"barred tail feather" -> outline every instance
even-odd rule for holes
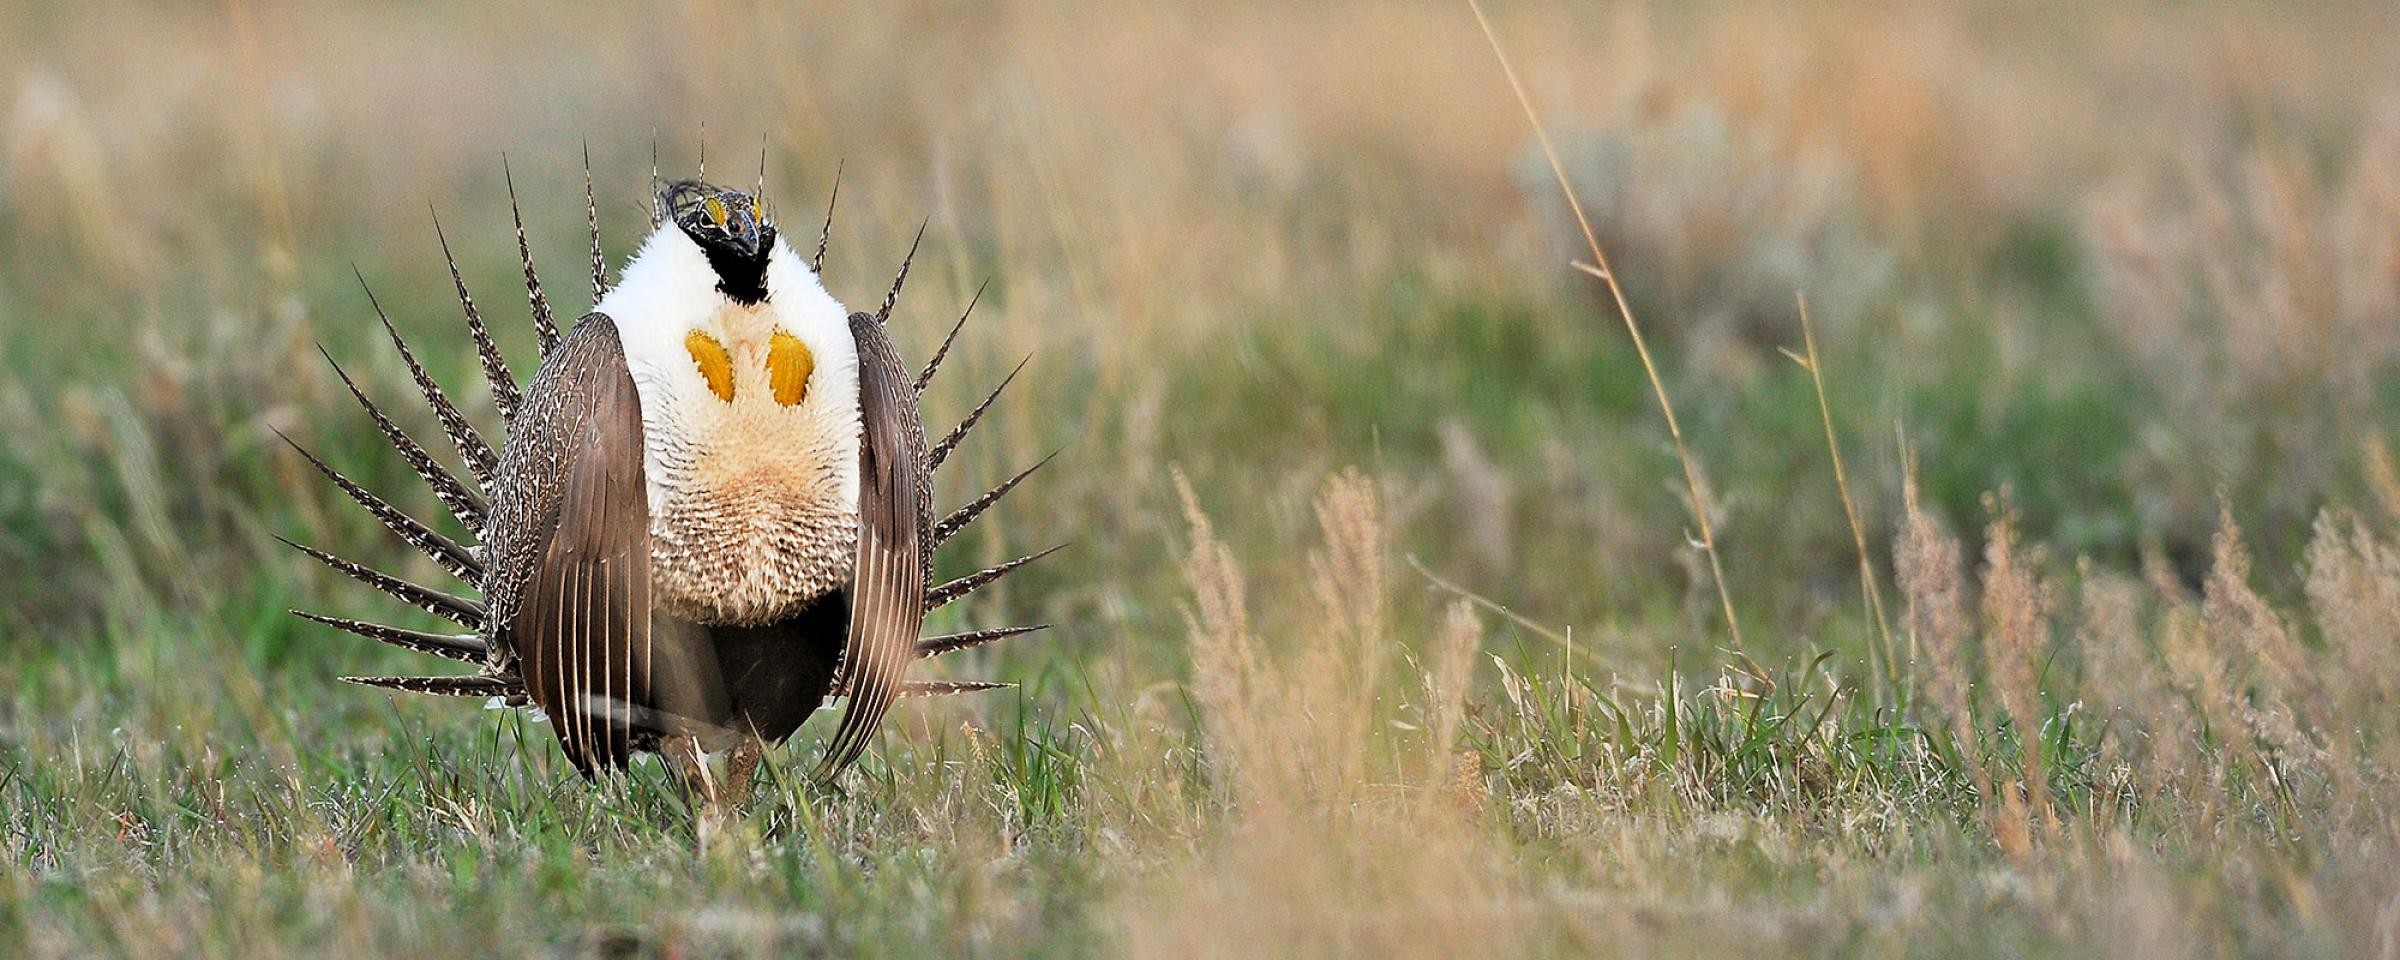
[[[601,235],[597,219],[597,206],[592,174],[588,141],[583,144],[582,151],[587,203],[587,222],[590,244],[593,297],[594,308],[609,290],[606,274],[606,262],[601,243]]]
[[[953,512],[935,525],[930,536],[931,548],[936,548],[969,525],[985,511],[995,504],[1018,485],[1057,456],[1059,451],[1054,452]]]
[[[1017,687],[1016,683],[991,681],[911,681],[903,685],[899,693],[899,698],[909,698],[952,695]]]
[[[276,539],[305,553],[340,573],[367,584],[413,606],[473,629],[480,629],[485,619],[485,606],[480,602],[452,595],[403,580],[315,548],[277,536]]]
[[[989,285],[987,278],[979,287],[962,313],[915,381],[915,389],[920,395],[931,381],[950,351],[956,338]]]
[[[1030,563],[1057,552],[1067,545],[1063,544],[969,574],[945,583],[927,592],[925,596],[925,609],[929,612],[955,601],[1001,578]]]
[[[514,701],[524,698],[522,683],[503,678],[480,675],[446,677],[439,676],[423,677],[341,677],[343,681],[362,685],[442,696],[479,697],[501,697]]]
[[[916,646],[917,659],[928,659],[1047,629],[1051,624],[1031,624],[972,631],[921,639]]]
[[[513,174],[503,156],[504,176],[510,200],[512,216],[536,334],[542,353],[546,356],[559,340],[559,333],[551,307],[541,285],[535,265],[530,253],[530,247],[513,183]]]
[[[876,315],[877,323],[886,323],[896,305],[915,255],[918,250],[930,221],[928,217],[920,226],[887,294]]]
[[[365,509],[389,530],[406,542],[416,547],[455,576],[470,583],[479,582],[483,569],[481,562],[468,548],[433,530],[336,471],[298,443],[276,431],[288,445]]]
[[[842,178],[843,161],[837,161],[837,170],[829,196],[825,215],[819,238],[811,263],[811,271],[821,277],[823,264],[828,248],[830,233]]]
[[[361,276],[359,280],[389,338],[404,360],[423,398],[436,416],[448,438],[484,490],[489,491],[497,472],[498,455],[432,378],[398,332]]]
[[[294,616],[364,637],[415,651],[462,662],[482,664],[489,661],[490,647],[482,637],[472,634],[457,635],[437,634],[296,610],[291,610]]]
[[[942,696],[1017,687],[1015,682],[964,680],[918,680],[904,682],[895,695],[894,699],[904,699],[933,696]],[[850,693],[846,678],[837,678],[833,687],[828,693],[829,698],[848,697]]]
[[[955,427],[931,449],[928,455],[928,473],[937,470],[959,443],[966,437],[1001,394],[1030,360],[1030,356],[1023,360]]]
[[[505,421],[513,420],[521,399],[520,390],[497,345],[483,321],[466,285],[436,214],[433,222],[457,296],[462,306],[470,334],[476,347],[494,404]]]
[[[392,446],[433,491],[457,520],[469,529],[481,531],[490,508],[480,493],[461,481],[388,417],[363,391],[332,356],[320,347],[320,351],[349,392],[368,414]]]

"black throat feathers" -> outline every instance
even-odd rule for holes
[[[756,253],[747,253],[729,246],[703,244],[702,248],[711,266],[719,278],[717,289],[731,299],[745,306],[754,306],[767,298],[766,275],[773,239],[771,232],[760,245]]]

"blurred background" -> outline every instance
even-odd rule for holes
[[[1243,562],[1268,647],[1307,643],[1312,574],[1299,546],[1331,533],[1325,478],[1356,467],[1379,503],[1394,634],[1424,637],[1462,591],[1487,600],[1485,650],[1523,668],[1568,635],[1585,672],[1688,695],[1665,676],[1736,660],[1670,435],[1607,289],[1568,263],[1589,253],[1472,12],[1460,3],[886,3],[850,9],[694,1],[599,14],[575,5],[227,3],[0,4],[0,726],[0,743],[28,758],[111,737],[214,758],[293,750],[320,773],[436,729],[470,747],[489,732],[448,705],[336,687],[335,675],[412,669],[407,657],[287,617],[287,607],[357,614],[393,606],[273,542],[280,534],[439,582],[276,439],[279,429],[413,509],[434,506],[315,355],[322,344],[422,437],[432,431],[352,272],[359,272],[451,393],[492,424],[430,219],[437,212],[470,286],[523,376],[535,356],[506,204],[505,157],[552,298],[566,317],[587,307],[582,154],[587,145],[609,261],[619,267],[647,225],[651,169],[748,185],[759,173],[788,237],[810,241],[841,169],[826,280],[851,305],[877,302],[921,221],[930,225],[893,326],[904,354],[921,362],[978,288],[989,288],[928,402],[928,423],[951,423],[1024,356],[1033,360],[939,484],[946,507],[1057,448],[1065,452],[939,561],[952,574],[1065,541],[1070,548],[938,618],[935,627],[1057,622],[1051,634],[967,655],[964,675],[1025,681],[1024,698],[905,710],[913,734],[1001,717],[1190,725],[1191,646],[1212,619],[1199,547],[1218,540]],[[2400,419],[2400,7],[2390,3],[1491,3],[1489,10],[1651,344],[1697,470],[1751,671],[1821,662],[1843,684],[1874,674],[1878,640],[1825,434],[1835,428],[1873,573],[1896,618],[1927,591],[1893,570],[1912,462],[1922,517],[1974,559],[2004,516],[2033,568],[2066,583],[2142,582],[2119,637],[2196,619],[2229,517],[2247,532],[2237,577],[2273,604],[2313,599],[2311,527],[2330,505],[2390,530],[2400,485],[2387,440]],[[1803,365],[1799,297],[1810,305],[1826,405]],[[2177,823],[2197,848],[2213,835],[2227,799]],[[2211,894],[2150,904],[2170,919],[2211,905]],[[2054,720],[2079,710],[2073,690],[2046,687]],[[2388,715],[2381,686],[2350,716]]]
[[[1470,11],[1455,4],[895,4],[849,13],[696,2],[603,18],[564,8],[236,2],[223,5],[9,5],[0,20],[0,627],[22,644],[112,648],[143,637],[223,636],[262,668],[313,678],[380,654],[303,630],[279,609],[345,588],[267,538],[277,532],[394,562],[401,554],[273,439],[280,428],[396,492],[412,484],[314,354],[319,343],[399,405],[406,374],[376,334],[355,265],[452,390],[486,411],[431,228],[438,210],[471,285],[521,366],[532,362],[502,184],[505,156],[562,313],[584,307],[580,144],[588,143],[612,265],[645,229],[652,153],[670,177],[697,169],[747,185],[759,167],[789,234],[812,237],[838,165],[845,170],[827,277],[840,298],[875,301],[921,219],[932,222],[898,325],[903,349],[922,358],[981,283],[991,286],[928,419],[949,420],[1025,354],[1034,362],[943,489],[955,499],[1057,447],[1065,456],[954,557],[957,566],[1062,539],[1077,545],[999,594],[1004,611],[1072,624],[1049,647],[1171,672],[1177,469],[1236,543],[1287,544],[1327,470],[1357,464],[1390,486],[1399,547],[1431,569],[1637,666],[1705,636],[1714,604],[1663,424],[1603,288],[1566,265],[1581,243]],[[1495,4],[1491,11],[1656,349],[1703,476],[1733,593],[1764,650],[1790,655],[1854,638],[1855,569],[1807,374],[1777,351],[1801,346],[1795,297],[1808,296],[1868,540],[1889,544],[1907,451],[1937,512],[1971,533],[2000,492],[2035,541],[2127,569],[2147,554],[2196,577],[2221,504],[2241,515],[2270,556],[2294,556],[2320,504],[2362,494],[2400,401],[2400,32],[2388,3],[2318,4]]]

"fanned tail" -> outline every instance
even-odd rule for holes
[[[471,484],[445,466],[393,420],[327,352],[328,363],[389,444],[436,495],[470,536],[456,539],[363,486],[286,436],[294,451],[385,528],[471,588],[481,590],[486,561],[477,545],[487,521],[500,455],[432,377],[361,277],[361,286],[423,400],[474,480]],[[316,560],[409,605],[466,627],[469,633],[447,634],[294,610],[295,617],[422,654],[481,666],[480,673],[465,676],[345,677],[352,683],[438,695],[502,697],[515,704],[525,701],[522,682],[492,642],[486,607],[481,600],[456,595],[342,558],[320,548],[283,540]],[[483,375],[505,426],[522,404],[523,394],[471,296],[437,216],[434,227]],[[557,335],[533,262],[510,183],[511,205],[537,331],[546,348]],[[587,219],[596,228],[596,212],[587,181]],[[595,232],[595,284],[603,283]]]
[[[328,353],[337,376],[389,444],[468,533],[456,538],[360,484],[295,442],[292,449],[379,524],[471,588],[480,591],[486,563],[478,545],[488,517],[499,457],[492,444],[438,385],[369,290],[370,302],[419,394],[467,470],[456,474],[395,422]],[[321,548],[285,541],[310,557],[399,601],[464,626],[464,633],[441,633],[295,610],[295,617],[428,656],[477,665],[481,671],[463,676],[361,676],[342,679],[364,685],[443,696],[498,697],[511,704],[526,703],[524,684],[503,649],[493,641],[485,603],[347,560]],[[437,216],[435,229],[480,367],[502,421],[501,437],[524,403],[523,393],[467,287]],[[559,339],[557,320],[535,267],[512,177],[504,161],[511,216],[536,337],[545,355]],[[1057,455],[1053,453],[940,518],[925,539],[926,556],[983,517],[987,511]],[[917,640],[912,658],[930,659],[1041,631],[1047,623],[965,630]],[[953,579],[925,592],[928,612],[954,602],[1061,548],[1055,547]],[[939,467],[980,422],[1025,364],[1021,362],[948,433],[925,447],[928,472]],[[587,144],[585,151],[586,223],[591,243],[591,278],[596,299],[608,290]],[[980,286],[912,385],[920,394],[937,375],[986,289]],[[1014,684],[982,680],[911,680],[900,687],[900,697],[936,696],[1006,688]],[[875,317],[885,322],[895,308],[925,230],[921,227]],[[821,274],[842,176],[838,167],[811,269]],[[835,696],[846,693],[847,680],[836,680]]]

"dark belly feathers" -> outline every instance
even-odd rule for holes
[[[839,590],[818,599],[791,618],[764,626],[709,626],[676,619],[662,612],[654,614],[652,627],[658,656],[645,715],[630,737],[639,748],[651,749],[660,736],[681,733],[696,735],[711,750],[736,734],[747,733],[773,743],[788,739],[824,702],[831,691],[849,619],[848,593]]]

